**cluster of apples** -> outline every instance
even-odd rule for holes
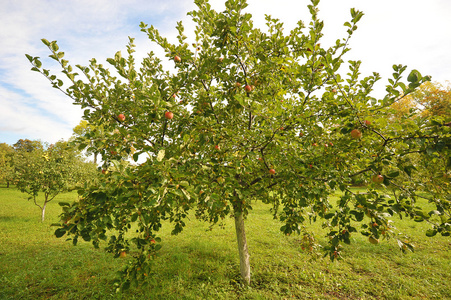
[[[350,134],[353,139],[360,139],[362,136],[362,132],[358,129],[353,129]],[[365,119],[364,124],[366,127],[370,126],[371,122],[372,121],[366,120]]]

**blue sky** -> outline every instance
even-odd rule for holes
[[[41,1],[29,0],[0,0],[0,106],[2,113],[0,120],[0,142],[14,144],[19,138],[38,139],[51,143],[71,137],[72,129],[81,121],[82,111],[78,106],[72,105],[71,100],[53,88],[43,76],[31,70],[25,54],[42,57],[45,69],[55,67],[50,59],[45,59],[49,52],[39,39],[57,40],[60,47],[72,65],[78,64],[87,65],[92,57],[107,66],[106,58],[111,57],[119,50],[125,51],[129,36],[136,38],[137,60],[151,50],[158,53],[158,48],[147,41],[146,35],[138,30],[141,21],[159,28],[161,34],[173,40],[176,34],[175,27],[177,21],[183,20],[188,38],[193,31],[193,25],[185,14],[195,8],[192,0],[130,0],[126,1],[106,0]],[[325,36],[321,44],[326,46],[343,37],[346,30],[342,25],[350,19],[350,8],[354,7],[366,13],[350,43],[352,49],[344,59],[362,60],[361,74],[368,75],[375,71],[383,76],[376,93],[382,95],[387,78],[392,74],[392,64],[403,64],[408,66],[408,70],[417,69],[423,74],[432,76],[433,81],[444,82],[451,79],[451,17],[451,0],[381,0],[377,1],[351,0],[321,0],[319,17],[325,21]],[[309,22],[307,7],[309,0],[248,0],[249,6],[247,11],[253,14],[255,26],[263,28],[265,12],[285,22],[285,29],[291,30],[299,19]],[[213,7],[221,12],[224,8],[224,0],[209,0]]]

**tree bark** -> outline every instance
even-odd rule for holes
[[[249,256],[246,237],[244,223],[243,211],[239,212],[235,212],[235,224],[237,239],[238,248],[240,260],[240,270],[243,281],[248,285],[250,284],[250,267]]]
[[[45,202],[41,210],[41,222],[44,222],[45,218],[45,211],[47,203],[48,202]]]

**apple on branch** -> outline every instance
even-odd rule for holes
[[[169,119],[173,119],[173,113],[169,111],[168,110],[165,114],[165,118],[171,120]]]
[[[350,136],[354,139],[359,139],[363,136],[362,135],[361,131],[357,129],[353,129],[350,134],[352,135]]]
[[[125,115],[123,114],[119,114],[117,117],[119,121],[123,122],[124,120],[125,122]]]
[[[372,180],[373,182],[378,184],[383,182],[384,180],[384,176],[383,176],[379,174],[378,175],[374,175],[372,178]]]

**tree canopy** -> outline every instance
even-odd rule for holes
[[[372,96],[373,86],[381,78],[377,72],[362,78],[359,71],[360,61],[344,61],[342,56],[350,50],[348,43],[364,13],[351,9],[351,20],[345,23],[347,35],[328,48],[321,44],[323,21],[318,18],[318,0],[313,0],[309,7],[311,18],[307,26],[302,20],[287,35],[280,20],[266,16],[267,28],[263,30],[253,26],[251,15],[245,12],[246,0],[228,0],[224,12],[213,11],[207,0],[195,0],[198,9],[189,13],[196,25],[192,42],[188,40],[181,22],[177,24],[177,43],[171,43],[152,26],[141,23],[142,31],[165,51],[165,57],[158,57],[151,51],[138,68],[135,63],[133,38],[128,43],[126,56],[119,52],[107,60],[114,70],[114,74],[93,58],[87,66],[69,64],[55,41],[42,40],[70,82],[68,86],[49,70],[43,68],[40,58],[27,55],[35,71],[40,72],[84,110],[84,117],[90,124],[103,128],[103,132],[91,132],[96,141],[94,148],[103,156],[104,168],[115,164],[114,169],[103,176],[102,184],[84,187],[79,202],[63,205],[62,222],[56,232],[57,237],[68,235],[76,244],[79,237],[98,246],[102,240],[108,241],[107,250],[118,256],[133,250],[135,260],[123,270],[122,287],[138,284],[152,271],[152,258],[164,242],[157,234],[165,219],[173,224],[172,234],[180,233],[191,210],[197,218],[216,224],[230,214],[235,221],[243,282],[250,283],[250,267],[243,219],[252,211],[252,200],[259,200],[270,205],[275,218],[281,221],[281,231],[286,234],[304,234],[307,249],[314,249],[317,239],[308,229],[308,222],[323,220],[327,239],[321,250],[333,260],[341,258],[342,243],[351,244],[351,235],[360,232],[373,244],[382,239],[398,238],[389,217],[400,214],[419,220],[427,220],[433,224],[427,235],[450,234],[450,184],[425,195],[425,178],[412,176],[417,171],[410,157],[415,153],[425,162],[439,153],[448,160],[439,172],[446,173],[450,166],[450,128],[437,121],[427,122],[422,118],[388,122],[393,112],[390,106],[402,97],[411,93],[430,78],[413,69],[404,81],[405,66],[393,65],[394,73],[387,86],[387,95],[379,100]],[[351,190],[353,177],[362,175],[367,186],[367,193],[355,193]],[[431,213],[415,205],[417,197],[425,197],[437,207]],[[148,160],[136,166],[119,164],[119,159],[131,155],[135,161],[144,154]],[[396,179],[401,173],[409,177],[408,185],[397,184]],[[413,249],[408,241],[398,240],[401,250]],[[175,71],[164,70],[163,60],[172,62]],[[339,194],[338,203],[330,203],[331,194]]]

